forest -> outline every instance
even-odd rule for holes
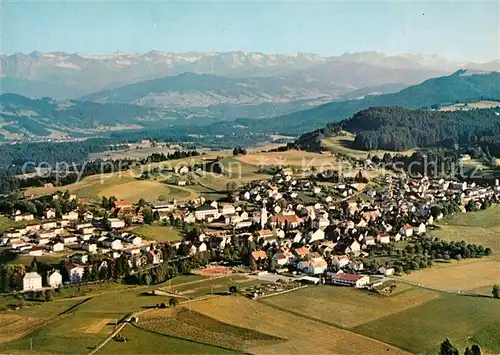
[[[500,156],[500,109],[477,109],[465,111],[457,111],[445,112],[419,109],[413,110],[397,107],[377,107],[360,111],[351,118],[336,124],[328,124],[321,132],[324,137],[335,135],[342,129],[356,134],[355,148],[365,150],[379,150],[402,151],[417,148],[441,147],[446,148],[471,147],[477,145],[489,150],[492,155]]]

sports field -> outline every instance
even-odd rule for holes
[[[181,241],[183,238],[177,230],[171,227],[164,226],[158,225],[148,225],[144,224],[138,228],[134,229],[134,233],[146,239],[150,240],[154,240],[160,242],[168,242]]]

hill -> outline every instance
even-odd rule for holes
[[[146,108],[134,105],[120,104],[103,104],[91,102],[83,102],[71,100],[58,101],[48,98],[32,99],[16,94],[5,94],[0,96],[0,114],[1,124],[0,133],[11,139],[21,139],[36,136],[64,136],[70,134],[95,134],[107,130],[119,130],[142,127],[138,124],[171,117],[176,118],[180,117],[176,112]]]
[[[266,123],[267,130],[291,133],[302,133],[316,129],[330,122],[338,122],[351,116],[357,112],[370,107],[389,106],[400,106],[408,108],[419,108],[462,101],[476,101],[487,98],[496,100],[500,99],[500,72],[493,72],[480,75],[470,71],[460,70],[451,75],[427,80],[420,84],[408,87],[396,93],[374,96],[368,96],[360,100],[350,100],[339,102],[333,102],[310,109],[278,117]],[[249,127],[262,125],[262,123],[239,121]]]

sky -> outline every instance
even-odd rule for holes
[[[455,60],[489,61],[500,58],[500,2],[446,1],[435,2],[381,1],[310,2],[300,1],[179,1],[77,1],[18,1],[0,0],[1,39],[0,52],[64,51],[69,53],[104,54],[115,52],[146,52],[152,50],[171,52],[220,52],[237,50],[270,53],[310,52],[328,56],[351,52],[374,50],[388,54],[411,53],[436,54]]]

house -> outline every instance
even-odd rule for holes
[[[303,248],[298,248],[293,250],[294,254],[299,258],[303,258],[304,257],[309,253],[309,249],[306,247],[301,247]]]
[[[47,275],[47,284],[52,288],[57,288],[62,285],[62,276],[59,271],[58,269]]]
[[[271,226],[274,228],[285,228],[287,225],[289,229],[293,229],[296,228],[303,223],[302,219],[295,215],[276,215],[271,217]]]
[[[306,260],[300,261],[297,265],[297,269],[305,273],[313,275],[323,274],[326,270],[328,265],[326,261],[321,257],[319,258],[315,258],[312,260]]]
[[[23,291],[36,290],[41,289],[42,287],[42,277],[36,272],[29,272],[28,274],[27,272],[23,278]]]
[[[387,265],[380,267],[378,270],[379,273],[385,275],[383,276],[388,276],[393,275],[395,271],[394,268],[391,267]]]
[[[339,256],[334,256],[332,259],[332,264],[336,266],[339,269],[349,264],[350,261],[348,257],[349,256],[343,255]]]
[[[257,264],[257,263],[266,259],[267,259],[267,255],[265,251],[259,250],[251,253],[251,264],[253,263]]]
[[[162,262],[163,262],[163,254],[161,250],[159,249],[155,249],[153,250],[149,250],[146,254],[147,263],[150,264],[158,264]]]
[[[325,232],[321,229],[317,229],[317,230],[313,232],[311,231],[308,235],[309,239],[309,243],[311,243],[318,240],[322,240],[325,239]]]
[[[78,213],[74,211],[72,211],[70,212],[62,215],[62,219],[67,220],[71,220],[73,221],[78,220]]]
[[[32,214],[26,213],[28,214],[15,214],[13,217],[14,221],[27,221],[34,220],[34,215]]]
[[[375,243],[375,238],[372,236],[366,236],[364,237],[365,245],[368,246],[373,246],[377,243]]]
[[[207,247],[206,243],[203,242],[198,246],[197,251],[198,252],[206,252],[208,248]]]
[[[209,217],[214,218],[218,218],[219,214],[219,211],[217,207],[213,207],[212,205],[208,204],[204,204],[196,209],[194,213],[197,220],[203,220],[209,218]]]
[[[44,248],[42,247],[40,247],[36,246],[38,247],[33,247],[29,250],[28,254],[31,256],[42,256],[44,251]]]
[[[420,224],[417,228],[417,232],[416,230],[417,235],[421,235],[426,233],[426,227],[425,223],[420,223]]]
[[[51,219],[56,217],[56,213],[54,209],[49,209],[45,212],[45,216],[47,219]]]
[[[368,284],[369,282],[369,277],[367,276],[360,275],[356,274],[338,273],[333,277],[332,282],[335,285],[348,286],[352,286],[358,288],[362,287]]]
[[[77,283],[82,281],[82,279],[84,272],[84,267],[80,265],[71,262],[66,265],[67,272],[68,270],[69,282],[72,283]]]
[[[172,203],[167,201],[157,201],[152,203],[152,208],[153,212],[157,211],[158,212],[172,212],[175,208],[175,204]]]
[[[361,247],[359,243],[355,240],[346,248],[345,252],[348,253],[355,253],[353,254],[359,253],[359,252],[361,249]]]
[[[82,249],[88,251],[90,253],[96,253],[97,251],[97,245],[93,243],[83,243],[82,245]]]
[[[377,235],[377,242],[381,243],[382,244],[389,244],[390,242],[390,237],[388,233],[384,232]]]
[[[279,266],[283,266],[289,264],[291,260],[292,258],[293,260],[293,255],[289,253],[281,252],[277,252],[273,257],[274,262]]]
[[[60,242],[52,242],[47,244],[47,248],[53,252],[59,252],[64,250],[64,244]]]
[[[109,229],[117,229],[125,227],[125,223],[124,221],[117,218],[109,218],[107,221],[107,225]]]
[[[60,241],[66,245],[69,244],[73,244],[77,242],[78,241],[78,237],[75,235],[69,235],[67,236],[62,236],[60,237]]]
[[[234,205],[226,203],[223,204],[221,204],[218,206],[219,214],[226,215],[230,215],[236,213]]]
[[[107,248],[109,248],[113,250],[119,250],[123,249],[122,243],[121,240],[108,238],[109,239],[104,240],[103,242],[103,246]]]
[[[115,208],[120,209],[132,208],[133,204],[129,201],[125,200],[114,201],[113,205]]]
[[[413,227],[411,225],[407,224],[406,224],[400,229],[399,233],[403,236],[406,237],[411,237],[413,234]]]

